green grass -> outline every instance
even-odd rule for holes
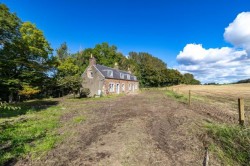
[[[214,154],[215,154],[220,158],[224,165],[233,165],[237,164],[242,165],[250,165],[250,128],[243,128],[239,126],[235,125],[219,124],[215,124],[211,123],[205,125],[206,131],[207,129],[208,134],[214,141],[210,148]]]
[[[58,102],[57,101],[47,100],[33,100],[24,102],[20,103],[14,104],[9,105],[15,107],[21,108],[16,110],[10,109],[8,109],[0,108],[0,121],[1,123],[1,119],[15,117],[22,115],[24,115],[29,112],[38,112],[45,109],[58,104]]]
[[[78,117],[74,117],[73,120],[74,123],[80,123],[85,121],[87,119],[83,116],[76,116]]]
[[[183,103],[188,103],[188,98],[189,98],[188,94],[178,93],[170,90],[166,90],[166,95]],[[207,98],[203,96],[195,94],[194,93],[193,95],[191,91],[191,102],[195,100],[196,101],[207,101]]]
[[[38,158],[46,154],[49,150],[53,148],[56,142],[60,140],[60,138],[57,134],[55,129],[59,126],[59,118],[63,111],[62,107],[58,106],[52,106],[48,108],[42,109],[44,106],[35,108],[33,107],[28,108],[30,103],[23,103],[23,106],[20,112],[16,113],[9,112],[4,112],[4,116],[0,117],[1,121],[0,126],[0,165],[3,165],[16,159],[19,157],[22,157],[28,154],[33,158]]]
[[[188,101],[188,97],[186,95],[180,94],[177,93],[173,91],[167,90],[166,93],[166,95],[170,97],[170,98],[177,99],[175,100],[185,103],[189,102]]]

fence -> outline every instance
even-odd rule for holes
[[[225,122],[229,122],[238,123],[241,125],[250,125],[250,91],[237,91],[233,89],[229,92],[217,91],[212,92],[207,90],[184,90],[177,88],[168,88],[168,90],[170,90],[177,94],[181,95],[186,99],[185,101],[192,109],[197,110],[203,114],[214,118],[217,120]]]

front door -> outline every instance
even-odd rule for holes
[[[119,94],[120,92],[120,84],[116,84],[116,93]]]

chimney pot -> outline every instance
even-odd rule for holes
[[[130,71],[130,67],[128,67],[128,73],[132,74],[131,69]]]
[[[119,66],[117,62],[115,62],[114,69],[117,69],[118,71],[119,67]]]
[[[91,56],[89,60],[89,65],[91,66],[96,65],[96,60],[92,54],[91,55]]]

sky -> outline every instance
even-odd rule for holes
[[[35,24],[38,28],[42,30],[46,38],[54,49],[58,48],[62,42],[66,42],[69,47],[71,54],[85,48],[94,47],[97,43],[107,42],[118,47],[118,51],[127,56],[130,51],[143,52],[147,52],[163,60],[169,68],[177,69],[183,73],[190,72],[203,83],[215,82],[222,83],[234,82],[238,80],[250,78],[250,0],[39,0],[0,0],[0,2],[5,4],[9,7],[11,12],[15,12],[22,21],[29,21]]]

